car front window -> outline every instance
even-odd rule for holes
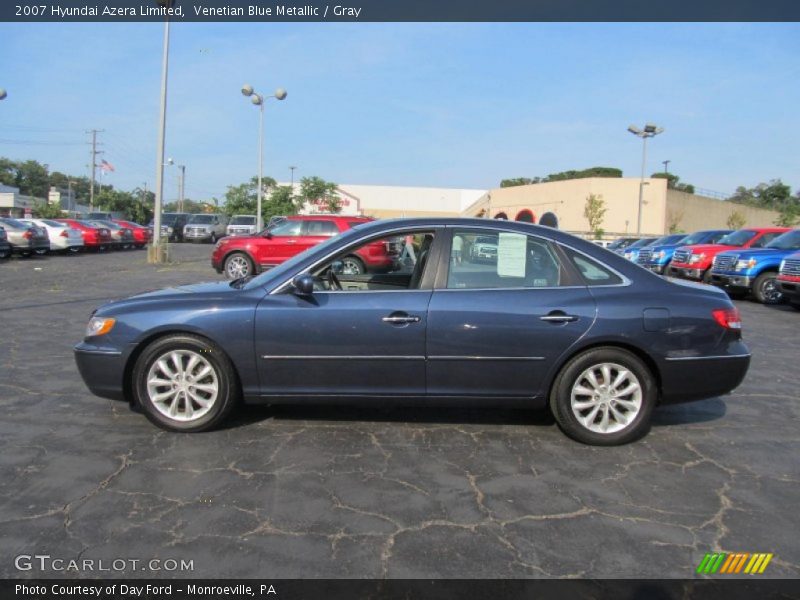
[[[767,243],[766,248],[771,248],[785,250],[796,249],[800,249],[800,230],[793,230],[778,237],[768,244]]]

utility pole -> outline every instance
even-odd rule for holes
[[[91,146],[92,146],[91,155],[91,168],[90,201],[90,212],[94,211],[94,198],[96,174],[97,162],[96,158],[98,154],[102,154],[102,151],[97,151],[97,134],[105,131],[103,130],[92,129],[85,132],[87,133],[91,133],[92,137]]]
[[[664,174],[668,174],[669,173],[668,168],[668,166],[671,161],[672,160],[665,160],[661,162],[664,166]]]
[[[291,172],[291,186],[293,192],[294,190],[294,172],[297,167],[295,166],[290,166],[289,168]]]

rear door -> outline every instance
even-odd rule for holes
[[[595,320],[596,308],[593,298],[580,276],[556,244],[532,235],[475,228],[452,227],[452,239],[460,238],[459,243],[450,243],[449,263],[446,275],[438,277],[428,313],[427,362],[427,385],[429,394],[445,396],[498,396],[531,397],[539,394],[546,375],[553,363],[587,332]]]

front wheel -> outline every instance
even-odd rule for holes
[[[234,280],[253,275],[255,271],[254,265],[251,259],[246,255],[240,252],[231,253],[225,260],[223,269],[225,274],[228,279]]]
[[[205,339],[191,335],[176,334],[159,339],[146,348],[137,361],[133,373],[133,381],[136,398],[149,420],[163,429],[182,432],[198,432],[210,430],[221,423],[233,408],[240,395],[240,389],[233,365],[219,347]]]
[[[342,261],[342,274],[347,275],[362,275],[366,273],[366,269],[364,263],[358,258],[354,256],[347,256]]]
[[[623,349],[606,347],[589,350],[575,357],[564,366],[554,382],[550,395],[550,407],[558,424],[567,435],[584,444],[607,446],[624,444],[640,438],[649,431],[651,416],[658,397],[654,377],[646,365],[635,355]]]
[[[778,304],[782,302],[783,296],[776,282],[777,274],[773,272],[765,272],[757,277],[753,285],[753,294],[757,301],[764,304]]]

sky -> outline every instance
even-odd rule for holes
[[[227,186],[241,183],[258,172],[258,111],[239,91],[244,82],[269,95],[279,86],[289,91],[285,101],[268,100],[265,110],[264,174],[287,182],[294,164],[296,178],[314,175],[339,183],[488,189],[497,186],[502,178],[543,176],[554,172],[598,166],[620,167],[626,176],[640,176],[642,141],[625,131],[630,124],[655,123],[666,130],[648,143],[647,173],[663,170],[664,159],[683,182],[722,193],[776,178],[800,189],[800,24],[619,24],[585,23],[559,24],[175,23],[171,34],[166,155],[186,167],[186,197],[198,200],[223,197]],[[125,190],[155,183],[163,24],[114,24],[4,23],[0,25],[0,84],[9,94],[0,104],[0,157],[37,160],[68,174],[89,175],[89,128],[102,129],[100,149],[117,170],[103,180]],[[170,168],[165,181],[165,199],[177,197],[177,169]]]

